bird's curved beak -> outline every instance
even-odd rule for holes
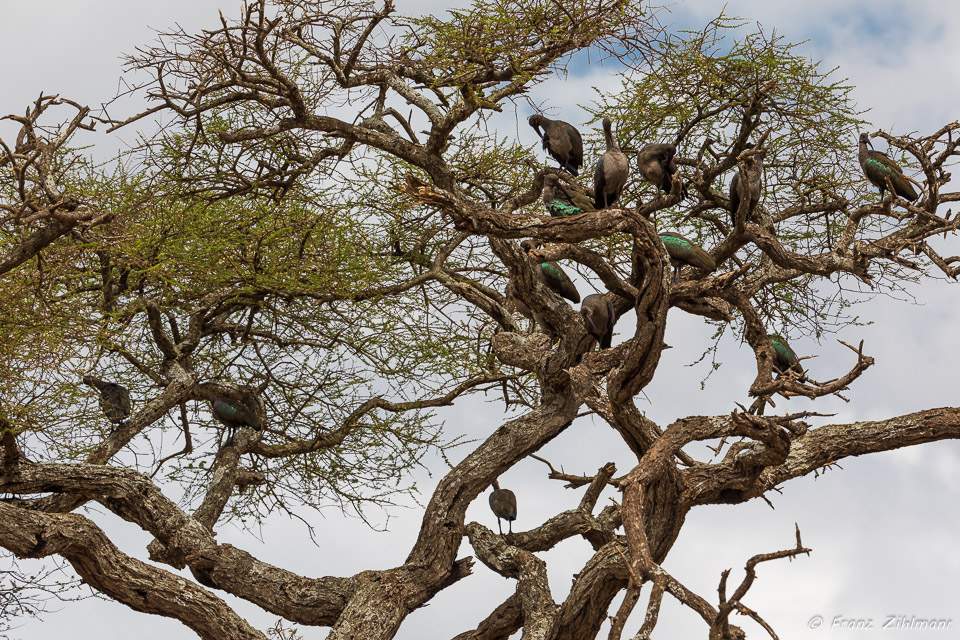
[[[598,328],[597,328],[592,320],[591,314],[589,313],[583,313],[584,316],[592,328],[595,332],[599,332]]]

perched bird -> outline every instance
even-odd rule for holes
[[[514,492],[508,489],[501,489],[496,479],[492,484],[494,490],[489,497],[489,504],[492,511],[498,518],[498,527],[502,536],[502,530],[501,519],[507,520],[509,524],[509,533],[512,534],[512,522],[516,519],[517,513],[517,501]]]
[[[581,134],[574,126],[566,122],[558,120],[552,120],[539,114],[529,116],[528,122],[542,139],[543,147],[560,165],[564,169],[575,176],[579,175],[579,169],[583,164],[583,143]]]
[[[552,262],[542,262],[540,265],[541,274],[546,285],[555,293],[575,303],[580,303],[580,295],[572,281],[562,269],[556,264]]]
[[[223,396],[216,396],[211,400],[212,412],[215,418],[224,424],[230,431],[229,440],[232,440],[237,429],[248,426],[258,431],[262,429],[262,422],[245,404],[237,400]]]
[[[778,375],[786,373],[786,371],[791,370],[798,374],[798,381],[804,381],[807,379],[804,371],[800,364],[799,358],[784,338],[777,334],[770,334],[768,337],[773,347],[774,355],[774,361],[773,366]]]
[[[97,389],[100,395],[100,405],[108,420],[119,427],[131,415],[131,403],[129,391],[126,387],[116,383],[107,382],[91,376],[84,376],[81,382]]]
[[[572,281],[562,269],[555,263],[541,261],[539,265],[542,280],[550,290],[564,298],[576,303],[580,303],[580,295]],[[521,245],[525,252],[529,253],[537,248],[537,243],[532,240],[524,240]]]
[[[608,118],[604,118],[602,122],[605,136],[606,150],[597,163],[594,176],[595,205],[596,209],[604,209],[616,203],[627,180],[629,169],[627,158],[621,151],[612,133],[612,121]]]
[[[509,307],[519,313],[527,319],[534,320],[534,314],[527,304],[521,298],[517,289],[515,280],[511,279],[508,283],[505,291],[505,295]]]
[[[549,335],[552,339],[556,339],[556,332],[549,326],[541,315],[532,309],[524,302],[520,296],[515,280],[511,279],[508,283],[505,293],[509,310],[518,312],[525,317],[541,328],[543,332]]]
[[[746,219],[758,223],[758,217],[754,214],[760,199],[762,188],[763,159],[767,150],[761,150],[756,153],[746,157],[743,161],[746,173],[742,170],[735,174],[730,185],[729,194],[731,205],[731,222],[736,227],[736,216],[741,200],[741,191],[748,199]]]
[[[909,201],[917,200],[918,195],[911,184],[904,175],[899,165],[883,153],[868,148],[873,146],[868,133],[862,133],[859,138],[859,149],[858,158],[865,175],[871,183],[878,187],[882,199],[887,187],[885,179],[889,179],[897,195]]]
[[[544,185],[542,191],[542,200],[551,216],[567,216],[595,210],[593,202],[587,195],[572,185],[563,186],[556,174],[549,173],[544,175]]]
[[[679,282],[681,265],[684,264],[712,271],[716,270],[716,264],[712,257],[696,244],[679,234],[672,232],[660,232],[659,236],[667,250],[674,268],[674,283]]]
[[[616,317],[614,307],[610,300],[599,294],[591,294],[585,297],[581,305],[580,312],[586,326],[587,332],[597,340],[601,350],[610,348]]]
[[[673,177],[677,171],[677,165],[674,159],[676,152],[676,146],[668,143],[651,143],[644,146],[638,154],[639,170],[643,178],[658,188],[658,197],[661,191],[669,193],[672,185]],[[686,197],[686,186],[682,187],[683,196]]]

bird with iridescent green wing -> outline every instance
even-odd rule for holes
[[[883,153],[868,148],[868,144],[872,148],[869,134],[863,132],[859,138],[859,149],[858,158],[865,175],[871,183],[878,187],[882,199],[886,189],[888,180],[895,191],[899,196],[911,202],[917,199],[918,195],[898,164]]]
[[[556,263],[550,262],[543,262],[539,265],[541,274],[546,285],[555,293],[573,302],[580,303],[580,295],[569,276]]]
[[[716,270],[716,264],[712,257],[700,247],[680,234],[673,232],[660,232],[659,236],[666,248],[674,268],[674,283],[679,282],[680,278],[680,270],[683,264],[711,271]]]
[[[215,418],[226,426],[229,431],[228,441],[232,441],[236,431],[244,426],[248,426],[259,432],[262,428],[262,421],[246,404],[238,400],[224,396],[215,396],[211,401],[212,412]]]
[[[580,295],[569,276],[556,263],[552,262],[540,261],[538,266],[542,280],[551,291],[573,302],[580,303]],[[537,248],[538,243],[532,240],[526,240],[521,243],[521,247],[526,253],[530,254]]]
[[[768,337],[774,350],[774,359],[773,366],[778,376],[790,371],[796,373],[799,381],[803,381],[807,380],[804,369],[801,367],[799,358],[784,338],[777,334],[770,334]]]
[[[560,217],[574,215],[589,211],[595,211],[594,203],[591,198],[574,185],[569,184],[565,185],[561,182],[556,174],[549,173],[544,175],[544,185],[542,191],[542,200],[551,216]]]

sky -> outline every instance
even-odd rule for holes
[[[790,482],[770,496],[774,509],[759,499],[733,507],[702,507],[692,512],[664,567],[689,587],[715,603],[720,572],[732,567],[731,583],[738,584],[749,556],[792,547],[796,522],[811,556],[765,564],[744,603],[760,613],[784,639],[955,638],[956,631],[883,630],[883,623],[907,617],[945,619],[960,628],[960,606],[955,597],[960,564],[955,535],[960,528],[960,443],[943,442],[842,462],[842,468]],[[851,81],[854,98],[875,126],[894,132],[930,132],[955,119],[960,98],[960,3],[915,0],[906,12],[903,2],[731,0],[725,10],[804,44],[800,51]],[[41,93],[57,93],[93,107],[115,95],[122,70],[120,56],[155,40],[155,31],[179,25],[189,32],[218,23],[217,9],[235,17],[239,3],[207,0],[128,1],[0,0],[0,55],[0,113],[19,113]],[[819,354],[808,366],[821,380],[848,371],[853,355],[834,340],[861,341],[877,362],[849,391],[850,404],[827,398],[814,404],[817,411],[837,413],[832,422],[877,419],[956,403],[954,356],[960,346],[954,326],[957,287],[937,280],[911,289],[913,301],[877,297],[857,310],[874,324],[849,328],[818,343],[808,338],[792,342],[798,354]],[[394,510],[382,533],[334,510],[308,516],[319,537],[317,547],[309,543],[302,524],[278,518],[268,520],[258,538],[229,525],[219,531],[218,540],[244,548],[264,560],[309,576],[342,575],[401,564],[415,539],[423,511],[414,505]],[[638,406],[661,425],[688,414],[729,414],[754,375],[753,355],[730,336],[721,341],[718,357],[725,365],[701,387],[709,363],[691,366],[711,339],[711,328],[700,319],[672,309],[660,369]],[[175,621],[138,614],[114,602],[95,599],[59,605],[41,620],[26,620],[11,636],[27,640],[137,637],[145,640],[191,638],[193,633]],[[396,638],[449,638],[472,627],[511,593],[515,585],[477,564],[472,577],[445,591],[409,617]],[[572,473],[591,473],[612,459],[623,474],[632,464],[614,431],[582,419],[539,454]],[[519,495],[518,531],[534,527],[562,509],[575,507],[582,495],[548,479],[545,465],[529,458],[500,478]],[[582,65],[568,77],[534,88],[530,98],[550,105],[571,122],[583,123],[593,87],[612,87],[616,82],[612,66]],[[477,397],[443,412],[448,436],[485,437],[505,419],[494,398]],[[591,549],[579,538],[546,553],[554,599],[561,602]],[[129,554],[146,559],[147,534],[96,507],[87,513]],[[665,597],[657,637],[707,637],[703,621]],[[701,28],[722,6],[712,0],[689,0],[673,5],[660,20],[681,27]],[[229,596],[222,596],[259,629],[272,627],[277,618]],[[424,504],[446,469],[435,459],[417,479]],[[538,140],[523,121],[530,112],[523,107],[503,129],[532,145]],[[483,493],[466,517],[496,527]],[[397,0],[400,11],[442,11],[448,4]],[[300,628],[303,639],[325,638],[327,629]],[[99,134],[83,134],[87,143],[115,144]],[[641,606],[626,631],[630,635],[640,627]],[[872,629],[850,630],[856,620],[872,620]],[[737,618],[753,637],[764,637],[756,626]],[[788,406],[797,412],[812,405],[796,398]],[[608,489],[600,503],[617,495]]]

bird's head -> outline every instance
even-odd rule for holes
[[[873,146],[870,137],[868,133],[861,133],[859,139],[860,143],[869,146],[872,150]]]
[[[747,167],[753,167],[759,162],[763,160],[766,154],[766,149],[758,149],[751,151],[751,153],[742,158],[744,163]]]
[[[522,241],[520,245],[522,250],[526,253],[531,253],[544,244],[540,240],[528,239],[523,241]]]
[[[528,123],[531,127],[536,128],[542,125],[543,121],[543,116],[540,114],[534,114],[528,117]]]

